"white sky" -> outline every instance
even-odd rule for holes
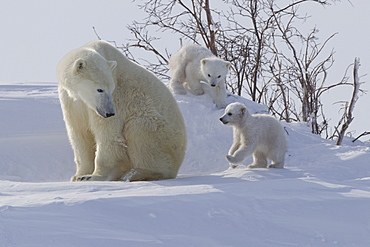
[[[93,40],[97,39],[92,29],[94,25],[102,39],[113,40],[119,43],[126,43],[128,38],[132,38],[126,26],[135,20],[140,21],[144,16],[141,10],[129,0],[57,0],[53,1],[47,0],[13,0],[11,1],[2,1],[0,9],[0,82],[56,82],[55,70],[59,61],[67,52]],[[340,33],[327,45],[328,52],[332,47],[336,50],[335,59],[335,65],[329,72],[329,82],[336,82],[342,78],[345,68],[358,56],[361,60],[360,74],[369,74],[361,79],[368,82],[362,88],[370,91],[370,17],[368,13],[370,9],[370,1],[364,0],[351,0],[353,6],[346,0],[342,0],[342,2],[323,8],[313,3],[308,3],[304,6],[313,18],[308,22],[320,30],[318,36],[323,39],[336,32]],[[355,112],[355,119],[349,129],[356,129],[356,136],[366,130],[370,132],[370,114],[367,108],[370,104],[370,92],[369,93],[358,100]],[[331,93],[336,100],[348,100],[352,91],[348,89]],[[336,118],[339,105],[332,108],[333,119],[332,124],[336,123]],[[173,41],[173,48],[168,49],[173,53],[178,47],[178,41]],[[326,105],[334,102],[329,95]]]

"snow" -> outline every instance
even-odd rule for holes
[[[57,94],[56,83],[1,83],[0,91],[0,246],[194,246],[369,246],[370,240],[370,143],[352,142],[345,139],[343,146],[336,146],[333,141],[328,141],[310,133],[309,128],[303,124],[285,124],[289,145],[285,169],[245,169],[250,159],[236,169],[229,169],[224,157],[233,141],[231,127],[223,126],[218,119],[224,111],[216,109],[208,96],[175,96],[186,121],[189,143],[184,163],[177,179],[149,182],[67,182],[74,173],[73,154],[67,138]],[[246,104],[251,112],[265,112],[266,108],[236,96],[229,96],[228,102],[241,101]]]

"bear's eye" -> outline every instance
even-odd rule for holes
[[[99,93],[103,93],[105,91],[102,89],[97,89],[98,94]]]
[[[229,113],[226,115],[231,116],[232,116],[232,113]]]
[[[208,77],[211,77],[210,73],[209,75],[208,73]]]
[[[218,78],[221,78],[221,75],[219,75]]]

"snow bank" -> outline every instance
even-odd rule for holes
[[[247,161],[236,169],[229,169],[224,157],[232,142],[231,128],[222,125],[218,120],[224,111],[216,109],[207,96],[175,96],[186,121],[189,143],[185,160],[177,179],[152,182],[67,182],[74,173],[73,154],[68,142],[54,84],[0,84],[0,246],[76,246],[129,246],[367,246],[370,241],[370,147],[364,144],[336,146],[331,142],[311,134],[304,124],[284,124],[288,134],[289,150],[285,169],[246,169]],[[229,96],[228,102],[243,101],[251,112],[265,112],[264,107],[235,96]]]

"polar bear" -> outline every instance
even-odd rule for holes
[[[284,129],[277,119],[265,114],[255,114],[251,115],[243,104],[239,103],[232,103],[227,106],[224,115],[219,119],[223,124],[233,126],[233,136],[234,140],[232,145],[226,158],[232,168],[234,168],[249,156],[253,154],[253,163],[247,167],[249,168],[266,168],[268,164],[267,159],[273,161],[269,168],[283,168],[284,164],[287,147]]]
[[[186,131],[183,117],[173,96],[166,86],[153,74],[144,68],[132,62],[122,55],[120,51],[105,41],[94,41],[72,51],[62,58],[57,69],[58,89],[63,115],[71,145],[75,154],[76,172],[70,181],[79,181],[94,180],[98,181],[127,180],[131,181],[144,180],[155,180],[175,178],[184,158],[186,146]]]
[[[201,84],[201,81],[207,82],[211,87],[211,97],[217,108],[226,108],[226,100],[227,94],[225,81],[230,65],[230,63],[219,58],[212,54],[210,50],[198,45],[184,45],[179,51],[172,55],[169,62],[169,66],[172,77],[169,84],[169,88],[176,94],[186,94],[186,86],[193,95],[200,95],[205,94]]]

